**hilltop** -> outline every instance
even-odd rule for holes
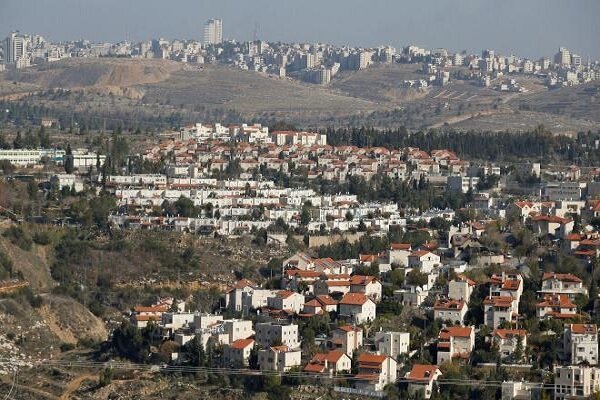
[[[75,112],[82,120],[121,119],[123,125],[142,124],[148,129],[198,121],[215,121],[235,123],[245,120],[256,120],[266,123],[283,120],[305,127],[345,126],[355,124],[386,128],[402,125],[412,130],[447,127],[459,129],[527,131],[542,123],[556,133],[571,133],[583,130],[597,130],[600,126],[600,106],[597,84],[547,90],[540,77],[518,75],[512,77],[527,91],[520,93],[499,91],[477,85],[474,81],[451,80],[445,87],[431,86],[422,89],[406,88],[403,81],[424,78],[418,64],[375,65],[365,70],[340,72],[327,87],[221,65],[177,63],[169,60],[97,58],[93,59],[71,59],[19,71],[0,74],[0,99],[34,101],[47,109],[47,114],[69,120]],[[69,89],[57,94],[58,88]]]

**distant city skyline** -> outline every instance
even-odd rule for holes
[[[506,55],[513,53],[520,56],[536,58],[555,54],[559,46],[567,47],[584,58],[600,59],[600,24],[596,21],[600,12],[600,0],[577,0],[570,2],[555,0],[505,0],[501,2],[490,0],[457,0],[453,1],[415,0],[398,1],[386,0],[361,1],[349,0],[282,2],[275,7],[266,0],[241,1],[231,0],[178,0],[174,1],[148,0],[141,2],[133,0],[1,0],[0,5],[0,33],[3,37],[14,30],[42,35],[51,40],[74,40],[82,38],[104,42],[115,42],[124,40],[139,41],[158,37],[203,40],[204,24],[209,18],[223,19],[223,39],[252,40],[257,26],[259,39],[270,41],[299,42],[321,42],[342,45],[370,47],[380,45],[391,45],[399,48],[411,44],[429,48],[442,47],[452,51],[466,50],[470,53],[480,53],[483,48],[490,48]]]

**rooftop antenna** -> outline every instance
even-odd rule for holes
[[[253,35],[253,41],[257,41],[258,40],[258,36],[260,28],[260,26],[258,22],[255,22],[254,26]]]

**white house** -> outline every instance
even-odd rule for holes
[[[400,355],[409,353],[410,339],[410,333],[406,332],[391,332],[377,332],[375,335],[375,343],[380,354],[387,355],[396,359]]]
[[[300,313],[300,312],[304,306],[305,301],[305,297],[299,293],[285,290],[283,290],[276,293],[275,297],[269,297],[267,301],[268,307],[277,310],[290,310],[296,313]]]
[[[388,254],[389,260],[389,264],[396,264],[399,266],[404,267],[408,266],[408,258],[412,251],[410,243],[392,243],[389,250]]]
[[[443,328],[439,333],[437,347],[437,364],[440,365],[445,362],[452,362],[453,359],[457,358],[465,360],[469,359],[475,345],[475,333],[473,327],[451,326],[452,327]]]
[[[430,398],[433,392],[433,384],[442,374],[439,368],[435,365],[414,364],[410,372],[406,374],[406,379],[409,381],[408,390],[411,396],[413,396],[418,392],[422,392],[423,398],[428,399]]]
[[[433,269],[441,265],[440,256],[426,250],[419,250],[411,253],[408,257],[408,268],[411,269],[415,268],[426,274],[430,273]]]
[[[371,276],[367,276],[355,275],[350,278],[350,293],[360,293],[364,294],[371,299],[376,302],[380,301],[382,296],[382,285],[377,278]]]
[[[386,355],[380,355],[365,353],[361,353],[358,358],[358,373],[355,377],[355,385],[357,389],[363,389],[375,391],[381,391],[387,385],[391,383],[395,383],[397,378],[397,363],[395,359]]]
[[[354,352],[363,345],[363,332],[361,328],[348,325],[338,327],[332,331],[332,345],[333,347],[342,351],[350,357],[352,357]]]
[[[585,366],[559,366],[554,368],[554,383],[555,387],[554,400],[573,399],[575,398],[579,399],[590,398],[595,393],[600,390],[600,368]]]
[[[571,273],[563,274],[552,272],[548,272],[543,274],[541,290],[537,292],[542,295],[551,294],[559,294],[568,296],[572,300],[579,294],[587,295],[587,288],[585,288],[581,279]]]
[[[285,372],[295,367],[301,366],[301,350],[293,350],[283,344],[282,346],[275,346],[262,349],[258,351],[258,363],[261,370]]]
[[[255,342],[253,339],[239,339],[224,347],[224,351],[223,355],[225,364],[229,366],[236,367],[248,366],[248,363],[251,351],[254,346]]]
[[[348,293],[343,296],[338,305],[338,312],[340,316],[348,317],[353,321],[358,324],[365,322],[373,321],[376,316],[376,305],[373,300],[372,300],[364,294],[360,293]]]
[[[517,350],[518,342],[520,339],[523,353],[524,354],[527,344],[527,331],[518,329],[495,329],[492,334],[492,339],[497,346],[500,356],[504,358],[512,355]]]
[[[342,372],[349,372],[351,369],[351,358],[343,352],[338,350],[332,350],[326,353],[319,353],[315,354],[308,364],[303,368],[304,372],[317,373],[326,373],[332,375]]]
[[[475,287],[476,283],[472,280],[468,278],[464,275],[458,275],[456,279],[453,280],[448,283],[448,298],[455,300],[463,300],[468,303]]]
[[[298,337],[298,325],[293,324],[287,325],[276,324],[269,322],[257,323],[255,326],[255,338],[257,345],[263,348],[271,347],[275,343],[284,345],[292,349],[298,348],[300,344]]]
[[[536,305],[536,313],[538,318],[553,318],[566,319],[578,317],[577,310],[577,306],[565,295],[545,295],[542,301]]]
[[[566,326],[564,333],[564,348],[565,358],[575,365],[584,362],[594,365],[598,364],[598,335],[597,326],[594,324],[570,324]]]
[[[492,329],[496,329],[505,322],[512,323],[513,319],[518,315],[514,307],[514,299],[509,296],[489,296],[485,298],[483,303],[484,307],[484,323]]]
[[[465,316],[468,309],[467,303],[462,300],[440,299],[435,302],[434,307],[434,319],[439,319],[443,321],[450,321],[454,323],[462,324]]]

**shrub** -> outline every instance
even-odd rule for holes
[[[60,348],[61,352],[65,352],[70,351],[75,349],[75,345],[71,343],[62,343],[60,346]]]
[[[33,236],[33,240],[36,244],[43,245],[47,245],[51,243],[51,239],[47,232],[35,232]]]
[[[27,251],[31,250],[33,242],[32,238],[29,235],[22,227],[18,226],[12,226],[6,230],[3,234],[3,236],[7,237],[12,243],[22,249]]]

